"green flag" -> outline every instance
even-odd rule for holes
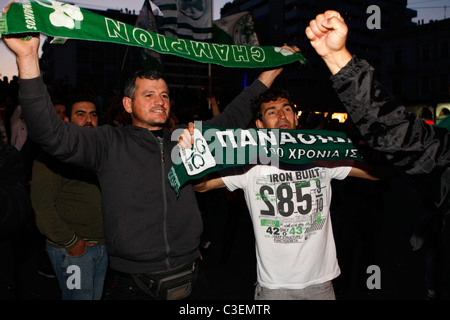
[[[299,53],[295,53],[279,47],[267,47],[231,45],[201,42],[192,40],[169,37],[146,30],[106,17],[102,16],[66,3],[55,1],[30,1],[22,3],[12,3],[8,12],[0,17],[0,34],[18,34],[34,32],[38,32],[55,38],[56,42],[63,42],[67,39],[89,40],[122,44],[150,49],[162,54],[170,54],[203,63],[217,64],[227,67],[254,68],[270,68],[277,67],[297,61],[306,62],[305,58]]]
[[[253,18],[249,12],[241,12],[226,17],[218,20],[213,21],[213,42],[228,44],[247,45],[253,45],[258,46],[259,42],[254,26]]]
[[[157,25],[155,17],[153,13],[151,4],[149,0],[145,0],[138,17],[136,22],[136,26],[143,29],[157,33],[158,31]],[[161,55],[156,51],[144,48],[140,48],[140,54],[141,60],[145,70],[155,70],[162,71]]]
[[[172,187],[178,195],[180,187],[190,180],[200,178],[209,173],[227,168],[249,164],[262,164],[275,166],[286,165],[291,166],[315,163],[328,166],[343,165],[352,165],[354,161],[364,162],[356,147],[344,132],[340,132],[321,130],[295,130],[273,129],[248,129],[216,128],[196,123],[193,137],[194,143],[191,149],[185,149],[181,148],[179,154],[172,154],[174,164],[170,171],[168,176]],[[173,152],[178,151],[175,147]]]
[[[450,115],[447,116],[438,122],[435,126],[439,127],[443,127],[447,129],[448,130],[450,130]]]
[[[211,19],[212,13],[212,1],[210,0],[181,1],[177,0],[153,0],[153,2],[161,11],[163,15],[163,20],[160,29],[161,33],[165,35],[177,38],[189,39],[193,40],[209,42],[212,37],[212,23]]]

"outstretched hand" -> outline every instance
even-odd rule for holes
[[[329,10],[322,14],[317,15],[315,19],[311,21],[305,32],[310,41],[311,44],[319,55],[324,58],[337,52],[345,48],[345,44],[348,30],[348,28],[343,19],[338,12]]]
[[[333,74],[337,73],[352,57],[345,47],[348,30],[348,28],[344,20],[338,12],[332,10],[328,10],[322,14],[317,15],[315,19],[310,21],[310,25],[306,28],[305,32],[311,44],[316,51],[325,61]]]
[[[15,54],[19,72],[19,76],[22,78],[32,78],[36,77],[40,75],[39,62],[39,53],[38,53],[40,42],[40,38],[38,33],[29,33],[31,34],[26,34],[6,35],[2,36],[2,39],[9,49]],[[10,6],[13,1],[10,1],[7,6],[3,9],[2,13],[5,14],[9,10]]]

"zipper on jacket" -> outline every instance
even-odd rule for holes
[[[163,195],[164,211],[164,238],[166,246],[166,259],[165,257],[166,262],[166,266],[171,269],[171,266],[169,260],[170,247],[168,242],[167,231],[167,202],[165,186],[165,168],[164,153],[165,152],[161,151],[162,167],[162,191]]]
[[[166,250],[166,256],[165,261],[167,268],[171,268],[169,260],[170,247],[168,242],[167,233],[167,203],[165,185],[165,171],[164,148],[164,133],[162,139],[157,138],[152,132],[151,134],[157,142],[160,149],[161,161],[162,186],[163,202],[163,228],[164,238]]]

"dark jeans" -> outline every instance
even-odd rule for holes
[[[154,300],[153,298],[140,289],[133,279],[130,274],[119,272],[111,269],[110,278],[107,284],[105,284],[106,290],[105,288],[104,300]],[[202,265],[201,260],[196,271],[195,279],[192,285],[192,292],[190,296],[184,300],[208,300],[210,296],[209,291],[209,287]]]

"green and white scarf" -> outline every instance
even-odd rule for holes
[[[56,1],[30,1],[22,3],[12,3],[8,12],[0,17],[0,35],[31,33],[29,32],[41,33],[53,37],[53,43],[63,43],[68,39],[88,40],[114,43],[150,49],[162,54],[170,54],[203,63],[217,64],[227,67],[256,68],[270,68],[277,67],[297,61],[305,63],[306,59],[299,53],[294,53],[280,47],[274,47],[231,45],[202,42],[165,36],[96,14],[76,6]]]
[[[196,125],[194,132],[194,143],[191,149],[181,148],[177,154],[179,148],[174,148],[172,156],[174,164],[169,173],[169,182],[178,195],[181,187],[190,180],[201,178],[209,173],[231,167],[253,164],[261,164],[277,166],[281,164],[300,165],[314,163],[324,165],[347,165],[356,161],[364,162],[356,147],[344,132],[338,132],[322,130],[294,130],[272,129],[230,129]],[[175,132],[173,136],[179,136]]]

